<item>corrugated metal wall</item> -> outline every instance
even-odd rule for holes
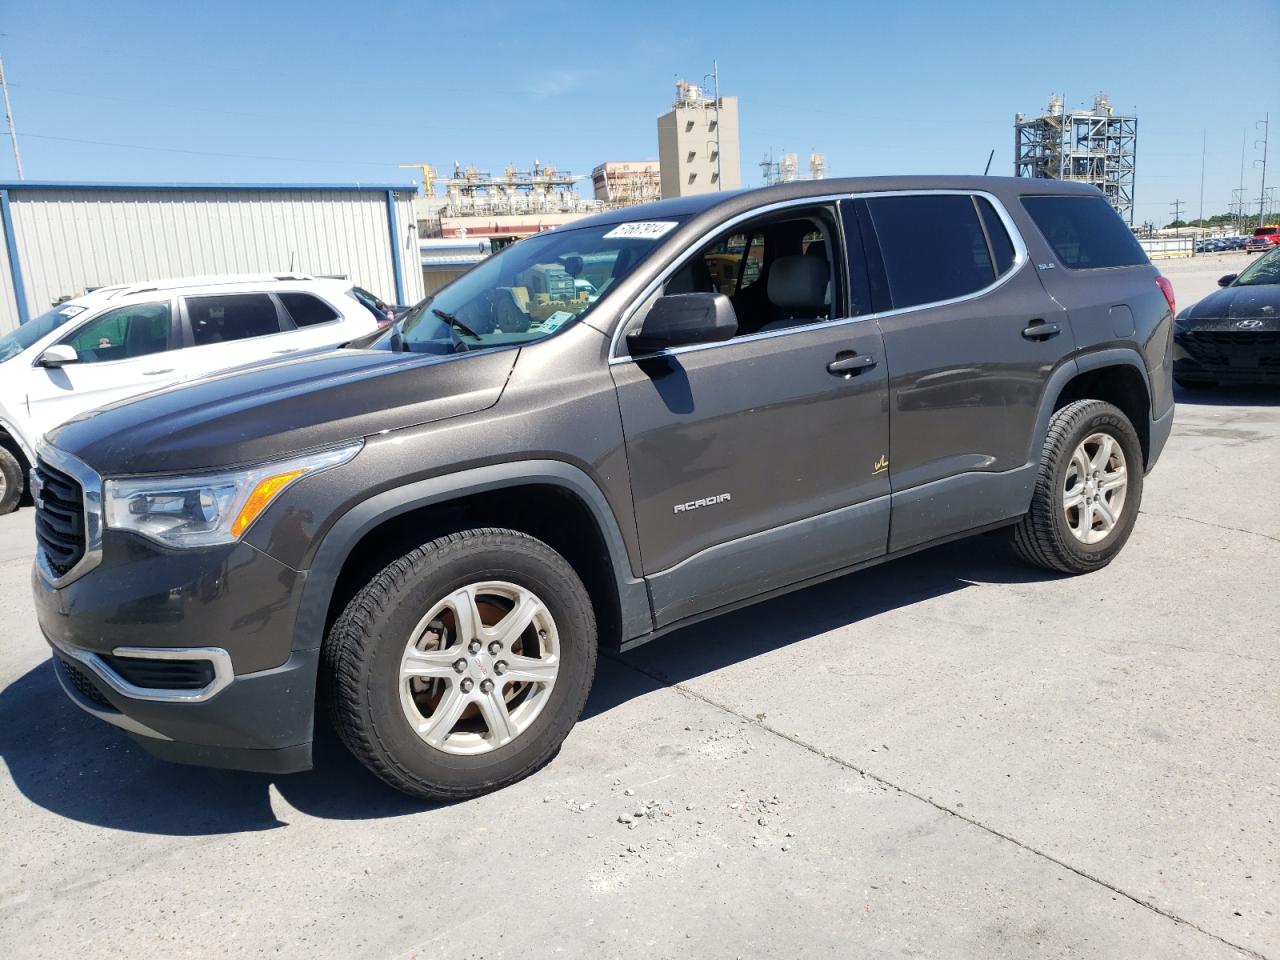
[[[379,190],[118,189],[30,188],[9,185],[9,205],[29,317],[38,316],[59,298],[111,283],[224,273],[298,272],[347,276],[390,302],[397,299],[386,192]],[[414,303],[424,295],[411,190],[396,195],[396,220],[405,302]],[[0,259],[0,334],[17,327],[19,318],[7,261]]]

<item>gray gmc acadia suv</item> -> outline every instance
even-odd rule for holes
[[[1120,219],[1093,188],[1031,179],[917,177],[818,181],[684,198],[605,213],[522,241],[467,273],[384,332],[357,343],[160,392],[63,425],[46,439],[33,472],[39,545],[33,583],[39,620],[67,696],[163,758],[273,772],[308,768],[318,708],[357,757],[393,787],[427,798],[469,797],[529,774],[553,755],[585,705],[600,643],[624,650],[698,619],[962,536],[1004,528],[1025,560],[1067,574],[1100,569],[1121,550],[1138,516],[1143,482],[1172,429],[1172,293]]]

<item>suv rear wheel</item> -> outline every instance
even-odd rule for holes
[[[473,529],[436,539],[399,558],[374,577],[351,601],[326,638],[323,659],[331,718],[343,742],[375,775],[408,794],[431,799],[460,799],[496,789],[532,773],[551,758],[580,715],[594,675],[598,639],[591,604],[582,582],[564,558],[542,542],[513,530]]]
[[[1132,531],[1141,502],[1143,471],[1141,443],[1133,426],[1121,410],[1100,400],[1083,400],[1070,403],[1055,414],[1050,423],[1029,512],[1014,529],[1012,542],[1015,552],[1026,561],[1063,573],[1084,573],[1104,567],[1118,554]]]

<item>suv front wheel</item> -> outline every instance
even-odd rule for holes
[[[340,737],[359,760],[390,785],[415,796],[444,800],[461,799],[496,789],[530,774],[552,757],[581,714],[593,679],[597,648],[596,628],[590,600],[579,577],[565,559],[541,541],[509,529],[471,529],[436,539],[402,556],[378,573],[352,600],[325,639],[323,662],[331,718]]]
[[[1134,527],[1141,500],[1144,468],[1141,444],[1134,427],[1123,412],[1111,404],[1096,399],[1071,402],[1053,415],[1049,425],[1029,512],[1014,529],[1012,541],[1015,552],[1025,561],[1060,572],[1074,574],[1090,572],[1106,565],[1120,552]]]

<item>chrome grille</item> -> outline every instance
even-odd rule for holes
[[[39,458],[34,473],[33,493],[36,503],[36,536],[49,569],[58,576],[63,576],[84,558],[87,544],[83,490],[78,481]]]

